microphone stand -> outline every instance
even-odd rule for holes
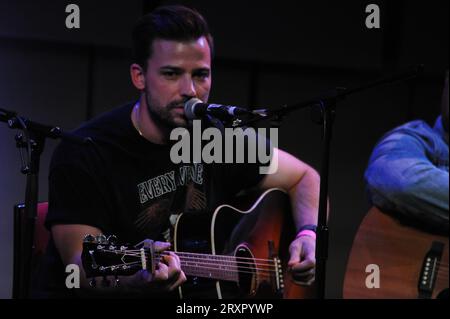
[[[385,78],[351,89],[337,88],[330,94],[311,99],[305,102],[300,103],[272,110],[264,109],[254,111],[255,118],[245,122],[239,121],[233,126],[248,126],[260,121],[275,118],[278,123],[287,114],[293,111],[309,107],[319,108],[320,114],[320,119],[317,123],[322,125],[322,151],[320,175],[321,179],[320,185],[319,206],[316,245],[316,269],[315,274],[317,289],[317,295],[319,299],[325,299],[326,263],[328,255],[328,245],[329,231],[327,221],[327,205],[330,155],[330,146],[333,124],[336,113],[337,102],[343,100],[349,95],[357,93],[373,88],[378,87],[400,81],[404,81],[416,78],[423,73],[423,66],[419,65],[408,71]]]
[[[6,122],[9,128],[23,130],[15,135],[16,147],[19,149],[22,162],[21,172],[26,175],[25,206],[25,214],[20,216],[17,221],[20,226],[20,234],[14,234],[14,264],[13,287],[13,299],[28,299],[31,285],[31,273],[35,223],[37,215],[39,174],[40,157],[44,149],[46,138],[58,139],[60,138],[77,143],[85,143],[91,140],[88,138],[82,138],[70,133],[64,132],[57,126],[52,126],[41,124],[19,116],[16,112],[3,109],[0,108],[0,122]],[[23,149],[25,149],[26,155],[24,158]]]

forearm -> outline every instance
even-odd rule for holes
[[[301,179],[289,189],[289,194],[293,212],[293,216],[297,231],[303,226],[308,224],[312,224],[316,225],[318,220],[319,197],[320,181],[320,177],[314,169],[310,168],[305,171],[305,172]]]
[[[449,189],[449,176],[447,172],[442,171],[437,174],[429,174],[421,178],[417,179],[417,175],[408,182],[399,179],[396,184],[388,186],[383,184],[383,180],[382,182],[369,184],[369,191],[371,192],[373,204],[383,209],[394,210],[409,215],[414,216],[420,220],[433,220],[433,223],[448,222],[449,212],[449,203],[448,199]],[[389,182],[385,179],[384,184]]]
[[[274,169],[275,173],[267,175],[260,185],[262,189],[276,188],[280,188],[284,190],[289,194],[291,203],[294,222],[297,230],[303,225],[312,224],[317,224],[319,198],[320,178],[318,174],[313,168],[297,159],[293,156],[281,150],[274,148],[274,156],[278,160],[271,163],[277,162],[278,164]]]
[[[416,123],[415,126],[399,128],[388,134],[375,148],[371,156],[365,176],[372,203],[382,209],[394,211],[406,215],[412,216],[422,222],[430,221],[440,223],[448,220],[449,177],[448,170],[445,166],[445,156],[448,152],[438,136]]]
[[[378,161],[371,164],[366,174],[366,178],[371,195],[373,204],[381,208],[395,210],[408,214],[415,215],[419,217],[431,214],[448,221],[448,213],[449,205],[448,201],[449,187],[449,173],[426,162],[418,163],[412,163],[404,168],[401,166],[397,167],[390,162],[386,161]]]

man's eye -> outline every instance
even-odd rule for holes
[[[209,73],[198,73],[200,74],[196,74],[195,77],[202,79],[207,79],[209,77]]]
[[[178,74],[176,72],[170,71],[167,71],[163,72],[163,75],[167,77],[174,77]]]

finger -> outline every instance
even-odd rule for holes
[[[299,273],[292,273],[292,278],[295,280],[305,280],[315,275],[315,269],[313,268],[306,271]]]
[[[298,242],[295,242],[291,244],[289,248],[290,255],[290,259],[288,263],[288,266],[291,267],[295,264],[299,263],[300,261],[300,256],[302,249],[302,244]]]
[[[291,278],[296,284],[305,285],[311,284],[314,280],[315,275],[315,271],[314,262],[310,261],[308,261],[309,265],[308,264],[309,268],[305,270],[302,270],[304,265],[298,264],[296,269],[293,269],[292,274],[291,273],[292,278]],[[302,269],[299,272],[298,268]],[[306,264],[306,261],[305,263],[302,264]]]
[[[181,271],[177,279],[173,284],[169,286],[168,290],[171,291],[172,291],[182,284],[187,280],[185,273],[182,271]]]
[[[168,265],[168,275],[169,279],[178,278],[181,272],[180,260],[179,259],[173,252],[170,252],[169,255],[164,256],[164,262],[165,260],[167,267]]]
[[[158,241],[154,242],[154,248],[156,252],[161,252],[166,250],[170,248],[171,244],[168,242],[163,242]]]
[[[163,256],[164,261],[167,267],[168,277],[166,282],[164,286],[164,290],[171,291],[175,289],[184,282],[186,281],[186,276],[181,270],[179,257],[173,252],[169,252],[168,255]]]
[[[186,276],[183,271],[179,270],[175,271],[171,274],[169,269],[169,275],[168,279],[165,283],[165,289],[169,291],[171,291],[173,290],[186,281]]]
[[[315,272],[311,270],[310,271],[299,274],[292,274],[292,280],[297,281],[306,281],[312,278],[315,274]]]
[[[295,273],[300,273],[308,271],[311,269],[313,269],[315,266],[315,261],[311,259],[306,259],[301,262],[295,264],[291,266],[291,271]]]
[[[168,280],[168,266],[163,263],[160,262],[158,265],[157,269],[155,271],[153,280],[156,281],[164,281]]]
[[[163,256],[163,260],[165,263],[169,268],[170,269],[180,269],[180,261],[179,257],[172,252],[167,253],[169,254]]]
[[[293,280],[294,283],[298,285],[306,286],[310,286],[315,282],[315,278],[314,276],[309,279],[301,280]]]

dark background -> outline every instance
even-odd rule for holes
[[[28,1],[0,0],[0,107],[13,110],[36,121],[59,125],[66,129],[74,128],[87,119],[137,97],[129,78],[130,52],[130,34],[133,23],[144,13],[163,3],[182,3],[197,8],[208,20],[215,38],[216,54],[213,69],[213,87],[209,101],[254,107],[279,106],[302,101],[338,86],[353,87],[420,63],[425,64],[425,76],[415,82],[401,83],[371,90],[351,97],[339,104],[333,135],[330,177],[330,241],[327,274],[327,298],[341,298],[346,263],[354,235],[369,206],[364,188],[363,173],[373,146],[384,132],[408,120],[422,118],[432,125],[440,110],[439,105],[443,82],[444,69],[448,67],[448,1],[266,1],[151,1],[137,0],[124,2],[75,0],[71,1],[50,0]],[[14,132],[0,122],[0,249],[0,298],[10,298],[12,283],[13,205],[24,200],[25,178],[20,172],[20,157],[14,141]],[[309,112],[305,110],[293,113],[285,119],[280,131],[279,146],[317,168],[320,169],[320,127],[311,122]],[[47,180],[49,159],[57,142],[49,141],[42,158],[40,184],[40,200],[47,201]],[[81,29],[67,29],[65,7],[70,3],[78,3],[81,13]],[[381,29],[367,29],[365,7],[371,3],[379,4],[381,11]]]

